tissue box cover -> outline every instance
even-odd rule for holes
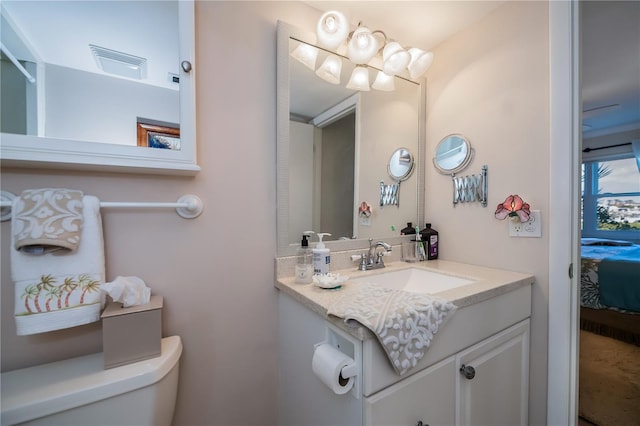
[[[161,354],[161,313],[163,305],[163,296],[152,295],[148,304],[123,308],[121,303],[110,301],[102,313],[104,366],[105,369],[116,367],[139,361],[156,357]]]

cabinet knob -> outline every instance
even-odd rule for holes
[[[184,72],[189,72],[192,70],[192,66],[190,62],[185,60],[181,62],[181,66]]]
[[[464,375],[465,377],[466,378],[470,380],[474,378],[475,376],[475,369],[471,366],[467,366],[463,364],[462,364],[460,368],[460,374]]]

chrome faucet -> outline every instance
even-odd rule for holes
[[[367,254],[362,253],[359,269],[363,271],[377,269],[385,267],[383,259],[383,252],[377,251],[378,247],[382,247],[388,252],[392,252],[392,246],[387,243],[382,241],[378,241],[374,243],[370,237],[369,242],[369,249]]]

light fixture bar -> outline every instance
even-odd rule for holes
[[[346,55],[324,48],[321,46],[314,46],[317,48],[327,53],[335,55],[342,59],[350,60]],[[371,64],[362,65],[360,66],[366,67],[372,69],[376,71],[382,71],[382,69],[372,65]],[[309,44],[310,43],[290,35],[290,39],[294,40],[301,43]],[[410,79],[400,75],[393,76],[412,83],[416,83]]]

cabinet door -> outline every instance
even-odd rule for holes
[[[456,424],[461,425],[511,425],[524,425],[528,424],[529,320],[527,319],[461,352],[456,357],[457,379]]]
[[[365,399],[364,404],[364,424],[368,426],[414,426],[422,422],[422,425],[453,425],[455,418],[455,385],[452,379],[455,375],[455,357],[452,356],[385,389]]]

